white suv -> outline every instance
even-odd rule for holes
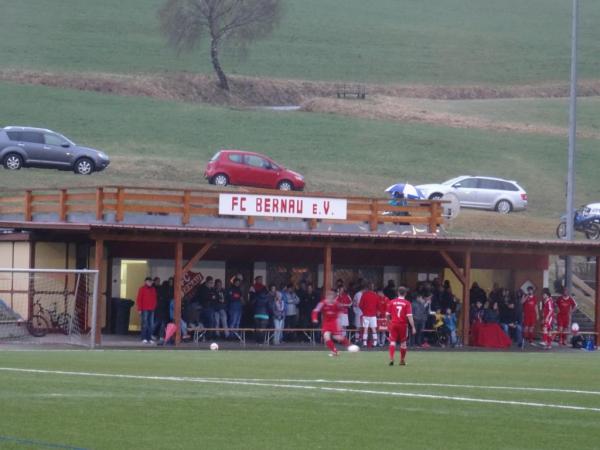
[[[489,177],[477,176],[460,176],[439,184],[428,184],[416,186],[427,199],[438,199],[450,192],[455,194],[463,207],[493,210],[503,214],[526,209],[528,200],[526,191],[515,181]]]

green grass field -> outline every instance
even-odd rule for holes
[[[260,76],[320,80],[340,80],[442,84],[488,83],[503,84],[568,80],[570,50],[570,3],[563,0],[422,0],[377,0],[370,2],[359,0],[284,0],[285,12],[281,25],[271,37],[253,45],[247,58],[241,59],[229,53],[224,58],[225,69],[231,73]],[[181,70],[211,72],[206,46],[194,54],[178,57],[168,48],[159,33],[156,14],[163,0],[102,0],[64,0],[53,2],[51,6],[44,0],[2,0],[0,4],[0,64],[2,68],[24,68],[55,71],[156,72]],[[580,77],[597,78],[600,68],[597,55],[600,50],[600,3],[584,0],[581,5],[580,60]]]
[[[25,351],[0,351],[0,393],[4,419],[0,423],[0,447],[4,449],[45,448],[50,445],[88,449],[131,448],[258,448],[319,448],[500,449],[596,449],[600,436],[600,380],[597,375],[600,364],[596,353],[544,353],[409,352],[407,367],[387,367],[387,352],[345,353],[337,359],[328,358],[326,352],[254,351]],[[28,440],[47,445],[22,444]]]
[[[0,98],[5,99],[0,112],[0,124],[23,124],[48,127],[65,133],[77,142],[106,150],[113,160],[108,170],[88,177],[79,177],[67,172],[29,169],[14,173],[1,171],[0,186],[6,188],[49,187],[100,184],[147,184],[149,177],[158,185],[203,187],[207,185],[202,175],[207,160],[220,148],[242,148],[266,153],[287,166],[306,174],[309,189],[381,196],[388,185],[401,181],[417,183],[441,181],[464,173],[489,174],[519,180],[529,193],[530,208],[526,215],[556,219],[563,209],[563,174],[566,163],[566,139],[560,137],[479,130],[467,130],[420,124],[404,124],[331,115],[299,112],[287,113],[233,109],[131,97],[125,97],[51,88],[0,83]],[[577,160],[579,204],[597,199],[600,193],[596,170],[600,162],[596,140],[580,140]],[[540,108],[541,121],[545,110]]]

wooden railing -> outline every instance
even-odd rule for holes
[[[159,215],[175,215],[181,217],[182,225],[189,225],[193,216],[218,216],[219,193],[235,191],[220,191],[209,189],[180,189],[115,186],[105,186],[93,188],[82,188],[40,189],[17,192],[4,192],[0,194],[0,217],[12,214],[22,214],[27,222],[35,220],[37,214],[55,214],[60,222],[66,222],[69,215],[80,213],[92,214],[97,221],[103,221],[107,214],[113,214],[116,222],[123,222],[127,213],[141,213]],[[347,200],[347,217],[346,221],[326,219],[331,222],[368,223],[370,231],[376,231],[379,223],[405,224],[425,227],[429,233],[434,233],[443,221],[441,201],[409,201],[407,206],[398,207],[389,205],[388,200],[362,197],[350,197],[333,194],[322,194],[241,189],[236,192],[274,195],[343,198]],[[316,228],[317,219],[308,219],[310,228]],[[246,222],[249,227],[254,224],[254,217],[246,217]],[[397,215],[403,213],[408,215]]]

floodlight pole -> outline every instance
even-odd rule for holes
[[[579,0],[572,0],[572,27],[571,50],[571,73],[570,92],[569,115],[569,134],[568,157],[567,188],[566,200],[567,204],[566,235],[566,240],[573,240],[574,236],[574,194],[575,190],[574,167],[574,161],[576,146],[576,117],[577,95],[577,48],[578,32]],[[572,284],[572,256],[567,254],[565,262],[565,285],[571,292]]]

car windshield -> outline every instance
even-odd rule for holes
[[[458,182],[464,178],[465,177],[461,176],[459,177],[458,177],[445,181],[440,184],[444,185],[452,185]]]

